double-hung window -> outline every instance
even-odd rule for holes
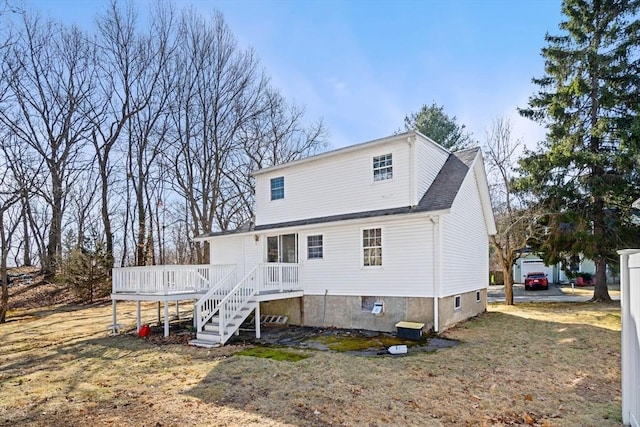
[[[323,235],[314,235],[312,236],[307,236],[307,245],[308,259],[323,259]]]
[[[284,199],[284,177],[278,177],[276,178],[272,178],[270,182],[271,190],[271,200]]]
[[[381,181],[393,178],[392,153],[379,156],[373,156],[373,181]]]
[[[362,230],[362,234],[363,240],[362,239],[363,257],[363,266],[382,266],[382,232],[381,228],[374,228],[372,229],[366,229]]]

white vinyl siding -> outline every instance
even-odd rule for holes
[[[419,137],[416,139],[417,172],[417,200],[419,201],[426,192],[435,179],[437,175],[446,161],[449,155],[446,151]]]
[[[323,158],[256,175],[256,225],[272,224],[305,219],[350,213],[409,206],[412,202],[410,179],[410,145],[404,140],[392,141],[382,146],[374,146]],[[372,158],[386,154],[392,154],[393,164],[393,179],[374,182],[372,176]],[[271,201],[270,179],[284,176],[286,197],[275,203]]]
[[[238,234],[239,235],[220,236],[209,240],[210,244],[210,264],[233,264],[237,265],[237,279],[240,280],[254,268],[259,263],[264,262],[263,258],[263,244],[264,238],[258,235]]]
[[[383,227],[372,219],[371,222],[354,222],[347,224],[327,224],[323,227],[304,230],[304,235],[323,234],[324,252],[323,262],[305,261],[302,266],[304,280],[303,285],[305,294],[314,295],[324,295],[325,291],[330,295],[366,296],[419,296],[428,297],[433,295],[433,249],[432,228],[428,218],[413,214],[410,218],[385,220]],[[383,266],[374,268],[362,266],[362,229],[383,228]]]
[[[442,228],[442,278],[443,282],[440,291],[440,296],[444,297],[468,292],[487,287],[489,278],[488,263],[489,242],[479,194],[474,172],[470,171],[467,175],[454,202],[449,214],[443,215]]]

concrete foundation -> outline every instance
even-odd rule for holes
[[[390,332],[396,332],[395,324],[401,321],[425,323],[424,331],[433,330],[433,298],[419,297],[373,297],[325,295],[307,295],[301,298],[286,299],[261,303],[261,314],[284,315],[288,316],[288,323],[294,325],[321,327],[332,327],[350,329],[361,329]],[[461,294],[461,309],[454,309],[454,296],[441,298],[439,302],[439,329],[442,331],[461,321],[479,314],[486,310],[486,289],[480,291],[480,302],[476,301],[476,291]],[[372,314],[369,301],[381,302],[385,305],[383,311],[380,315]]]
[[[479,290],[460,294],[461,305],[457,310],[454,305],[456,296],[452,296],[441,298],[439,302],[439,328],[440,332],[452,326],[461,321],[477,315],[486,311],[487,303],[487,298],[486,289]],[[477,292],[480,292],[480,302],[477,301]]]

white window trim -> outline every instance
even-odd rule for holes
[[[325,241],[323,233],[317,233],[313,234],[309,234],[305,236],[306,246],[306,259],[311,262],[323,260],[324,258],[325,252],[324,245]],[[309,256],[309,242],[308,238],[310,237],[314,237],[316,236],[321,236],[322,238],[322,246],[320,246],[322,249],[322,257],[317,258],[319,257],[311,258]]]
[[[370,269],[382,269],[384,264],[384,258],[385,234],[384,227],[377,225],[372,225],[370,226],[362,226],[359,231],[360,253],[360,268],[369,270]],[[364,265],[364,255],[363,232],[365,230],[370,230],[373,229],[380,229],[381,235],[380,234],[381,242],[381,265]]]
[[[455,295],[454,298],[454,311],[458,311],[461,310],[462,304],[462,300],[461,295]],[[459,301],[459,305],[455,304]]]
[[[477,292],[476,290],[476,302],[479,303],[482,301],[482,292],[478,290]]]
[[[285,184],[284,175],[280,175],[282,176],[277,176],[269,179],[269,201],[272,202],[276,202],[281,200],[285,200],[286,193],[285,192]],[[282,187],[283,197],[275,199],[271,196],[273,196],[272,181],[275,179],[280,179],[278,178],[282,178],[283,185]]]
[[[393,159],[394,157],[393,152],[383,154],[373,155],[370,158],[370,164],[369,162],[371,172],[370,179],[372,184],[376,184],[393,181],[395,177],[394,164]],[[373,166],[374,158],[377,157],[388,156],[386,155],[391,155],[391,161],[392,177],[390,178],[379,180],[375,180],[375,170]]]

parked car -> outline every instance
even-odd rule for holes
[[[526,274],[524,282],[524,286],[525,290],[531,290],[537,288],[546,290],[549,286],[548,279],[546,274],[542,272],[532,272]]]

